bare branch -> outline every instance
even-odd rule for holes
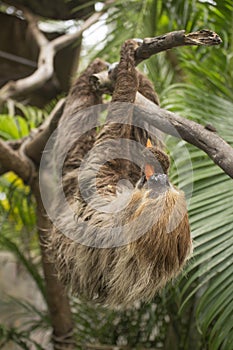
[[[147,59],[153,55],[166,50],[181,46],[193,45],[202,46],[209,46],[218,45],[222,43],[221,38],[215,33],[209,30],[203,30],[191,33],[186,35],[184,30],[176,31],[168,33],[164,35],[152,38],[145,38],[141,44],[136,51],[135,56],[136,60],[136,64],[138,64],[144,60]]]
[[[59,101],[51,113],[49,117],[36,131],[32,136],[30,141],[26,144],[25,148],[25,152],[28,157],[36,164],[39,164],[44,148],[49,138],[57,126],[61,116],[62,115],[65,104],[65,98],[64,98],[60,100]]]
[[[233,149],[231,146],[215,133],[205,128],[201,125],[193,121],[183,118],[176,114],[163,109],[154,104],[139,93],[137,93],[136,103],[140,108],[140,113],[144,121],[164,132],[173,136],[182,138],[182,139],[204,151],[219,167],[223,169],[226,174],[233,178]]]
[[[0,163],[1,175],[5,172],[12,171],[14,172],[26,182],[29,180],[32,174],[32,168],[30,164],[30,162],[28,162],[26,158],[20,156],[18,152],[13,150],[7,143],[1,140],[0,141]]]
[[[53,45],[54,48],[56,52],[60,50],[74,42],[81,37],[82,33],[92,25],[97,22],[100,17],[102,16],[103,12],[102,10],[101,12],[97,12],[95,13],[85,21],[78,31],[72,34],[69,34],[63,35],[57,38],[52,41]]]
[[[84,22],[76,33],[63,35],[49,42],[44,35],[39,31],[37,23],[37,18],[31,13],[27,10],[24,9],[24,13],[25,17],[28,21],[32,34],[36,41],[39,47],[40,51],[38,62],[38,67],[35,72],[31,75],[25,78],[14,81],[10,81],[0,89],[0,105],[10,98],[18,96],[22,94],[26,94],[40,87],[44,84],[53,76],[54,72],[54,58],[57,52],[67,46],[73,43],[81,37],[83,32],[97,21],[107,9],[109,5],[115,2],[112,0],[107,0],[102,11],[95,13]]]
[[[218,45],[222,43],[221,38],[215,33],[209,30],[203,30],[196,32],[190,33],[186,35],[184,30],[176,31],[165,34],[164,35],[152,38],[145,38],[140,46],[136,49],[135,54],[135,64],[137,65],[144,60],[149,58],[153,55],[158,53],[164,51],[177,47],[182,46],[192,45],[203,46],[209,46]],[[115,80],[117,72],[117,64],[114,64],[114,66],[110,67],[110,73],[108,77],[107,72],[102,72],[93,75],[90,79],[90,83],[93,89],[101,91],[103,93],[112,93],[114,89],[113,82]]]
[[[1,104],[10,98],[15,97],[21,94],[25,94],[30,92],[40,87],[49,80],[52,76],[54,71],[53,63],[54,53],[54,49],[49,43],[47,46],[43,46],[40,51],[38,67],[36,71],[31,75],[25,78],[14,81],[9,82],[4,86],[0,90],[0,104]]]
[[[141,107],[140,112],[144,121],[150,123],[148,124],[168,134],[179,137],[201,149],[208,154],[211,159],[231,177],[233,178],[233,150],[231,146],[211,130],[208,129],[199,124],[181,117],[176,114],[160,108],[138,92],[136,98],[136,105]],[[91,77],[90,82],[92,87],[95,91],[97,90],[103,93],[112,93],[114,86],[114,81],[111,80],[106,72],[100,72],[102,73],[95,74]]]
[[[38,25],[38,20],[37,16],[31,13],[27,8],[23,7],[23,9],[21,6],[24,16],[28,23],[28,26],[35,40],[38,45],[38,47],[42,47],[48,44],[49,42],[49,41],[43,33],[39,30]]]
[[[39,186],[38,176],[33,182],[31,188],[36,200],[37,208],[36,215],[37,213],[37,222],[41,251],[43,272],[46,285],[46,296],[48,308],[53,329],[53,334],[52,338],[54,349],[69,350],[75,350],[76,348],[73,335],[73,327],[72,312],[69,303],[69,298],[64,287],[58,279],[54,264],[50,260],[50,253],[47,248],[48,244],[49,236],[52,226],[44,207],[41,197]]]
[[[32,171],[34,171],[34,165],[39,165],[43,150],[49,138],[55,129],[56,129],[64,108],[65,102],[65,98],[60,100],[52,111],[50,115],[42,125],[37,129],[32,131],[30,135],[19,140],[9,141],[4,142],[0,140],[0,176],[9,171],[14,171],[18,175],[26,182],[27,182],[31,179]]]
[[[10,81],[0,89],[0,104],[4,103],[8,99],[19,95],[28,93],[40,87],[51,78],[54,72],[53,62],[55,53],[53,46],[40,32],[36,26],[37,21],[34,16],[27,11],[26,15],[29,22],[29,26],[32,30],[32,34],[39,46],[40,50],[38,61],[38,67],[33,73],[33,74],[25,78],[20,79],[16,81]]]
[[[221,38],[214,32],[206,29],[191,33],[185,34],[185,30],[175,31],[157,37],[151,38],[145,38],[135,52],[135,64],[137,65],[144,60],[149,58],[153,55],[170,49],[182,46],[212,46],[221,44],[222,42]],[[114,78],[116,75],[117,67],[116,63],[111,70],[111,78]],[[98,80],[102,80],[102,76],[99,76]],[[106,78],[104,83],[107,83]]]

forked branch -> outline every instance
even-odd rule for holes
[[[151,125],[168,134],[179,137],[201,149],[208,154],[211,159],[231,177],[233,178],[233,151],[232,147],[216,134],[206,129],[201,125],[181,117],[176,114],[160,108],[146,99],[145,97],[138,93],[136,100],[136,104],[140,106],[143,119]],[[217,45],[222,42],[221,38],[214,32],[207,30],[203,30],[188,34],[182,31],[173,32],[157,37],[144,39],[142,43],[137,49],[135,53],[136,63],[137,64],[155,54],[178,46],[195,45]],[[117,65],[110,69],[110,75],[106,71],[93,75],[89,81],[93,89],[105,93],[111,93],[114,89],[114,85],[117,69]]]
[[[212,31],[205,29],[193,33],[185,34],[185,30],[175,31],[157,37],[149,38],[145,38],[136,50],[135,53],[135,61],[136,65],[156,54],[163,51],[182,46],[213,46],[218,45],[222,43],[222,41],[218,34]],[[101,72],[92,76],[90,80],[93,89],[99,90],[104,93],[112,93],[114,88],[114,81],[116,77],[117,71],[117,64],[113,64],[115,65],[110,67],[109,71],[111,72],[108,76],[107,72]]]
[[[4,103],[7,99],[16,97],[19,95],[26,94],[39,88],[49,80],[54,75],[54,58],[57,52],[73,43],[82,37],[82,33],[92,25],[97,22],[104,12],[107,10],[108,6],[114,2],[113,0],[107,0],[104,7],[101,12],[96,12],[83,23],[78,31],[72,34],[65,34],[51,41],[47,40],[44,34],[38,29],[38,18],[25,8],[22,9],[25,17],[28,22],[32,35],[39,48],[39,55],[37,69],[30,76],[14,81],[10,81],[0,89],[0,105]]]

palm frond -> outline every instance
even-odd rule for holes
[[[190,299],[196,294],[200,295],[197,305],[197,322],[204,336],[208,338],[212,349],[232,349],[230,344],[226,339],[232,338],[233,328],[233,323],[228,321],[232,314],[233,302],[232,293],[230,292],[233,281],[233,235],[233,214],[232,201],[233,191],[232,180],[207,157],[202,151],[182,142],[183,147],[187,148],[186,157],[176,161],[176,168],[180,169],[178,175],[173,168],[173,179],[178,182],[180,188],[183,184],[179,180],[184,170],[183,164],[191,160],[193,168],[193,177],[186,177],[186,186],[193,186],[192,198],[189,208],[189,214],[195,246],[193,258],[185,272],[186,276],[181,292],[183,303],[181,310],[185,308]],[[170,87],[164,94],[163,105],[178,112],[184,116],[190,117],[189,113],[192,112],[191,119],[204,123],[212,123],[223,138],[233,145],[231,124],[233,107],[233,102],[209,93],[203,93],[196,87],[185,85],[176,85]],[[169,138],[167,144],[174,150],[174,140]]]

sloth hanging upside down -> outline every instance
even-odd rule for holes
[[[106,69],[104,62],[96,59],[77,80],[68,97],[65,110],[61,119],[55,146],[57,164],[63,160],[64,146],[69,139],[73,139],[73,146],[66,155],[62,173],[63,189],[68,203],[72,207],[72,211],[67,211],[55,196],[54,201],[57,219],[52,232],[50,245],[51,255],[57,269],[58,275],[65,285],[71,288],[72,294],[112,307],[119,306],[128,307],[138,300],[149,301],[165,284],[179,273],[192,250],[192,243],[184,193],[173,186],[168,179],[169,157],[163,150],[160,142],[141,127],[133,125],[134,111],[134,102],[138,91],[153,102],[158,104],[158,99],[149,80],[135,69],[134,53],[138,44],[130,39],[122,46],[120,62],[117,71],[115,87],[105,124],[98,133],[94,127],[80,136],[72,125],[67,133],[69,119],[75,115],[77,125],[85,123],[85,118],[90,118],[88,107],[101,103],[101,96],[91,90],[89,80],[91,75]],[[118,121],[122,115],[126,118],[124,123]],[[135,165],[135,156],[141,160]]]

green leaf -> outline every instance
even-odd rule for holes
[[[19,116],[15,117],[7,115],[0,115],[0,136],[6,140],[11,139],[17,139],[25,136],[28,135],[29,131],[27,123],[23,118]]]

